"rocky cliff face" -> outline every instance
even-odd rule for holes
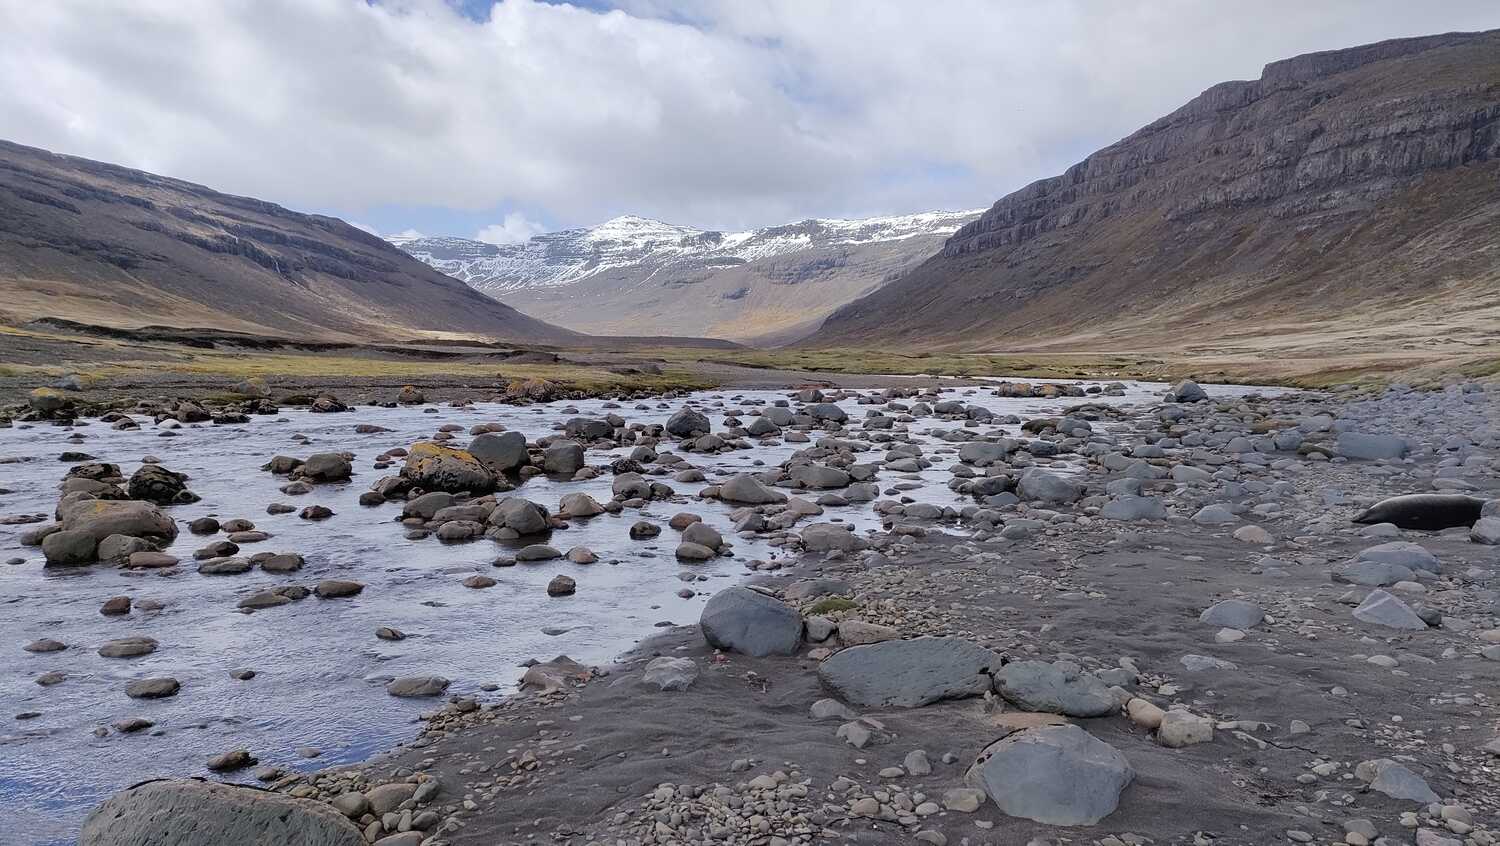
[[[947,241],[941,253],[909,275],[831,316],[819,337],[829,343],[893,337],[956,343],[968,339],[999,343],[1062,334],[1150,336],[1207,319],[1206,306],[1253,315],[1275,301],[1278,311],[1369,305],[1448,282],[1492,282],[1495,268],[1477,223],[1496,217],[1496,161],[1500,156],[1500,32],[1408,39],[1298,57],[1269,65],[1257,81],[1219,83],[1180,108],[1052,178],[1041,180],[1006,197]],[[1459,230],[1475,234],[1467,256],[1447,252]]]
[[[210,327],[286,336],[393,339],[452,333],[521,341],[563,341],[577,336],[521,314],[433,270],[382,240],[334,218],[297,213],[265,201],[222,194],[196,184],[0,141],[0,311],[11,320],[59,317],[117,327],[151,324],[185,327]]]
[[[391,238],[392,242],[433,267],[534,316],[581,331],[602,334],[704,336],[739,340],[778,339],[809,331],[833,309],[890,281],[937,251],[945,240],[979,212],[933,213],[854,220],[813,220],[743,232],[704,231],[627,215],[598,226],[539,235],[519,245],[494,245],[453,237]]]

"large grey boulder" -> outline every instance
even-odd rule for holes
[[[754,418],[745,428],[748,434],[754,436],[760,437],[780,434],[781,428],[764,416]]]
[[[610,438],[614,432],[614,428],[608,421],[585,418],[572,418],[565,422],[564,431],[567,437],[587,441]]]
[[[1408,445],[1404,439],[1394,436],[1345,431],[1338,435],[1337,448],[1339,454],[1348,458],[1371,460],[1388,459],[1400,459],[1408,453]]]
[[[1224,525],[1238,522],[1239,518],[1227,507],[1221,504],[1209,504],[1199,509],[1190,519],[1196,524],[1205,526]]]
[[[701,413],[689,408],[684,408],[671,416],[665,424],[665,429],[668,434],[681,438],[685,438],[700,434],[708,434],[711,430],[711,425],[709,419]]]
[[[1119,704],[1105,683],[1073,662],[1016,661],[1006,665],[994,673],[994,690],[1009,702],[1026,711],[1052,713],[1076,717],[1098,717],[1118,710]]]
[[[474,437],[469,446],[469,451],[483,466],[496,473],[504,473],[513,471],[529,462],[526,438],[519,432],[487,432]]]
[[[1045,503],[1056,504],[1068,504],[1076,501],[1082,497],[1083,490],[1081,485],[1050,472],[1038,469],[1030,469],[1019,478],[1017,493],[1024,500],[1039,500]]]
[[[967,778],[973,786],[983,790],[1005,814],[1051,825],[1077,826],[1095,824],[1116,810],[1120,795],[1132,780],[1135,773],[1123,754],[1075,725],[1036,727],[1012,734],[988,746],[968,771]]]
[[[131,499],[146,501],[165,506],[181,501],[191,501],[194,497],[185,494],[187,475],[174,472],[156,464],[144,464],[130,478],[127,484],[127,493]]]
[[[178,530],[173,520],[153,504],[143,501],[87,500],[71,504],[61,515],[62,531],[80,532],[89,536],[97,543],[112,535],[155,538],[169,540],[176,537]]]
[[[1355,775],[1369,784],[1370,788],[1392,798],[1427,804],[1440,802],[1440,798],[1421,777],[1397,761],[1387,758],[1362,761],[1355,767]]]
[[[435,491],[418,496],[403,505],[402,517],[418,517],[424,520],[432,520],[439,511],[453,506],[456,500],[451,493],[440,491]]]
[[[604,513],[605,509],[589,494],[581,492],[574,492],[562,496],[559,503],[558,516],[566,519],[585,518],[595,516]]]
[[[700,616],[700,628],[707,642],[713,647],[758,657],[795,654],[802,642],[803,620],[798,611],[780,600],[747,587],[735,586],[718,592],[706,604]]]
[[[739,474],[719,486],[719,498],[724,501],[737,504],[760,505],[786,502],[787,495],[766,486],[758,479],[748,474]]]
[[[414,676],[396,678],[387,683],[386,690],[389,695],[396,697],[409,698],[432,697],[439,696],[446,691],[450,684],[449,680],[440,676]]]
[[[418,442],[410,448],[400,475],[413,485],[426,491],[489,493],[497,487],[496,476],[467,451],[455,449],[431,442]]]
[[[1403,565],[1392,563],[1357,559],[1331,575],[1334,581],[1370,587],[1380,587],[1392,585],[1401,581],[1409,581],[1415,578],[1414,571]]]
[[[508,497],[499,501],[488,517],[488,523],[498,528],[508,528],[520,535],[529,535],[542,533],[551,527],[547,512],[542,506],[520,497]]]
[[[50,533],[42,541],[41,545],[47,567],[87,565],[96,562],[98,543],[92,535],[86,532],[65,530]],[[128,538],[129,541],[145,542],[135,538]]]
[[[957,458],[961,463],[970,464],[981,467],[1003,461],[1012,450],[1014,441],[996,443],[988,442],[969,442],[960,447]]]
[[[772,406],[761,409],[761,415],[779,428],[793,425],[795,421],[795,414],[788,408]]]
[[[1392,628],[1419,631],[1428,628],[1427,623],[1403,601],[1384,590],[1377,589],[1372,591],[1354,611],[1352,616],[1363,622]]]
[[[543,468],[546,473],[571,476],[585,465],[584,452],[582,444],[569,440],[555,440],[547,445],[543,453]]]
[[[1104,504],[1100,511],[1100,515],[1107,519],[1130,522],[1150,520],[1165,520],[1168,515],[1162,500],[1157,497],[1125,494],[1117,497]]]
[[[1226,599],[1216,603],[1203,611],[1199,618],[1200,622],[1220,627],[1243,630],[1252,628],[1264,620],[1265,615],[1260,607],[1248,601],[1239,599]]]
[[[1483,517],[1476,521],[1471,528],[1469,537],[1472,542],[1485,545],[1500,545],[1500,517]]]
[[[1442,569],[1439,559],[1427,549],[1416,543],[1405,541],[1392,541],[1361,550],[1355,557],[1355,561],[1366,561],[1404,566],[1413,570],[1423,570],[1435,574],[1441,573]]]
[[[711,550],[718,551],[725,544],[722,534],[716,529],[703,522],[697,522],[691,524],[684,529],[681,536],[683,542],[701,545]]]
[[[625,472],[615,476],[612,482],[611,490],[615,498],[620,500],[641,499],[652,499],[652,484],[640,474],[633,472]]]
[[[807,406],[804,411],[815,420],[823,421],[844,422],[848,419],[847,413],[835,403],[820,403]]]
[[[699,668],[691,658],[677,658],[662,656],[653,659],[647,664],[642,675],[642,683],[653,685],[663,691],[680,691],[688,689],[697,679],[700,674]]]
[[[818,676],[825,687],[845,701],[868,707],[918,707],[942,700],[981,695],[992,686],[991,669],[1000,662],[996,654],[971,641],[948,637],[922,637],[909,640],[893,640],[850,647],[837,652],[818,667]]]
[[[847,472],[836,468],[813,464],[797,464],[790,468],[789,475],[792,481],[805,488],[812,489],[834,489],[848,486],[852,480]]]
[[[856,551],[868,548],[868,541],[850,531],[846,524],[820,523],[810,525],[802,530],[800,536],[804,549],[817,552],[833,550],[846,551]]]
[[[1169,401],[1175,401],[1181,403],[1192,403],[1206,400],[1208,396],[1202,387],[1193,380],[1184,380],[1169,392]]]
[[[350,479],[352,472],[352,464],[344,454],[328,452],[313,454],[294,470],[294,475],[298,478],[314,482],[336,482]]]
[[[85,819],[78,846],[292,846],[365,846],[360,829],[330,805],[248,787],[187,779],[148,781],[113,795]]]

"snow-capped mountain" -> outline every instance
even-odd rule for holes
[[[656,270],[677,263],[724,266],[786,255],[815,247],[851,246],[925,236],[946,238],[983,210],[967,212],[939,212],[858,220],[814,219],[776,227],[730,233],[694,229],[636,216],[619,216],[595,227],[542,234],[515,245],[497,245],[456,237],[390,236],[389,241],[426,263],[479,289],[497,296],[527,288],[573,284],[592,275],[619,268],[649,266]]]

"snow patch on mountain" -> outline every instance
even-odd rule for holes
[[[786,225],[733,233],[694,229],[636,216],[619,216],[595,227],[541,234],[519,244],[499,245],[457,237],[390,236],[388,241],[435,268],[493,296],[535,288],[566,286],[611,270],[628,269],[641,273],[636,284],[643,284],[661,270],[676,267],[726,267],[787,255],[816,247],[862,245],[925,236],[948,237],[983,210],[957,212],[935,212],[854,220],[812,219]]]

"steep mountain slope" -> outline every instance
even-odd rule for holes
[[[1312,350],[1356,343],[1391,349],[1439,344],[1473,347],[1500,344],[1500,64],[1500,31],[1401,40],[1304,56],[1268,65],[1259,81],[1219,83],[1174,112],[1053,177],[1034,183],[1004,198],[948,240],[941,252],[901,279],[833,313],[810,344],[880,344],[978,350],[1061,348],[1080,350],[1181,348],[1192,344]]]
[[[455,334],[516,341],[564,341],[577,336],[515,311],[422,264],[384,241],[334,218],[296,213],[267,202],[222,194],[195,184],[0,141],[0,315],[14,322],[50,316],[124,328],[149,324],[220,328],[262,334],[358,339],[393,339]]]
[[[934,213],[860,220],[809,220],[789,225],[736,233],[697,230],[637,217],[618,217],[597,227],[542,234],[520,244],[500,246],[454,237],[390,238],[392,242],[428,264],[531,315],[581,331],[603,334],[659,334],[706,336],[742,340],[788,337],[810,331],[832,309],[875,289],[935,252],[946,238],[979,212]]]

